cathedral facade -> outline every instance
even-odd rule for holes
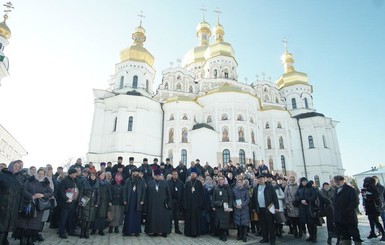
[[[146,34],[145,30],[141,25],[137,27],[132,35],[133,45],[120,52],[120,63],[115,65],[115,71],[106,90],[94,90],[94,115],[87,158],[89,162],[116,161],[118,156],[123,156],[126,161],[132,155],[138,166],[145,157],[151,161],[155,157],[164,160],[169,157],[175,165],[180,161],[189,166],[191,161],[199,158],[202,163],[208,162],[212,166],[234,162],[243,165],[249,162],[257,163],[263,160],[271,170],[289,175],[306,176],[317,181],[328,181],[334,175],[344,173],[336,131],[336,126],[338,122],[316,111],[313,105],[312,87],[306,74],[295,70],[293,56],[286,48],[281,58],[284,70],[280,78],[274,83],[264,80],[254,82],[250,85],[238,82],[237,63],[232,45],[224,40],[224,27],[218,22],[212,29],[209,23],[202,21],[196,28],[198,45],[186,53],[182,66],[162,70],[162,80],[157,90],[153,91],[155,75],[153,55],[145,48]]]

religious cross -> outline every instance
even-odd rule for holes
[[[140,19],[140,27],[142,24],[142,20],[146,17],[143,15],[143,11],[140,11],[140,15],[139,13],[138,16]]]
[[[203,4],[202,7],[200,9],[202,12],[202,17],[203,21],[205,21],[205,17],[204,13],[208,10],[206,9],[205,8]]]
[[[14,10],[13,4],[10,2],[8,2],[2,5],[7,8],[3,11],[6,13],[6,14],[12,11],[13,8]]]
[[[215,12],[217,15],[217,22],[219,25],[219,17],[222,12],[220,10],[218,6],[216,9],[217,10],[212,11]]]
[[[284,42],[285,52],[287,52],[287,50],[288,42],[286,38],[284,37],[282,40],[283,44]]]

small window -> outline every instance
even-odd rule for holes
[[[255,139],[254,131],[251,131],[251,140],[252,144],[256,144]]]
[[[277,128],[280,129],[282,129],[282,126],[280,122],[277,123]]]
[[[150,90],[149,89],[149,80],[146,80],[146,91]]]
[[[284,174],[285,175],[287,175],[286,171],[286,167],[285,156],[281,155],[281,167]]]
[[[207,123],[211,123],[212,122],[212,118],[210,114],[207,118]]]
[[[218,74],[216,73],[218,73],[216,68],[215,70],[214,68],[214,78],[218,78],[217,77]]]
[[[119,87],[121,90],[124,86],[124,77],[123,75],[120,79],[120,85]]]
[[[242,168],[244,166],[246,162],[245,155],[245,151],[242,149],[240,149],[239,152],[239,162]]]
[[[168,83],[165,83],[164,88],[164,89],[168,89]]]
[[[250,117],[250,123],[254,123],[254,121],[253,117]]]
[[[229,132],[227,127],[224,127],[222,130],[222,142],[229,142]]]
[[[193,92],[193,88],[190,84],[189,88],[189,92],[192,93]]]
[[[240,127],[238,130],[238,141],[241,142],[245,142],[244,131],[243,127]]]
[[[269,136],[267,139],[267,147],[268,149],[272,149],[271,140]]]
[[[276,104],[277,103],[279,103],[279,100],[277,96],[275,99]]]
[[[229,76],[229,74],[226,70],[224,73],[224,77],[227,79]]]
[[[182,120],[188,120],[187,114],[184,114],[182,118]]]
[[[171,114],[169,119],[170,121],[174,120],[174,116],[175,115]]]
[[[324,148],[328,148],[327,145],[327,143],[325,135],[322,136],[323,142],[323,144]]]
[[[280,149],[284,149],[284,143],[283,138],[281,135],[279,138],[279,147]]]
[[[132,131],[133,127],[133,118],[134,117],[130,116],[128,122],[128,131]]]
[[[313,137],[312,136],[308,136],[308,140],[309,148],[315,148],[314,145]]]
[[[132,88],[133,86],[133,88],[137,88],[138,86],[138,76],[135,75],[133,78]]]
[[[291,101],[292,105],[292,109],[297,109],[296,99],[294,98],[292,98]]]
[[[188,141],[188,129],[187,128],[183,128],[182,131],[182,143],[187,143]]]
[[[176,90],[181,90],[181,84],[179,83],[177,83]]]
[[[317,187],[320,187],[320,179],[318,175],[315,175],[314,177],[314,181]]]
[[[241,114],[240,113],[237,117],[237,121],[244,121],[243,115]]]
[[[188,164],[187,163],[187,150],[183,149],[181,151],[181,160],[184,165]]]
[[[117,128],[117,117],[115,117],[114,126],[113,131],[116,132]]]
[[[224,152],[222,154],[223,159],[223,163],[227,165],[230,159],[230,151],[227,149],[226,149],[222,151]]]
[[[228,116],[225,112],[223,115],[222,113],[221,120],[224,121],[228,120]]]
[[[308,109],[309,108],[308,103],[308,102],[307,98],[304,98],[305,108]]]
[[[270,122],[266,122],[265,127],[267,129],[269,129],[270,128],[269,123]]]

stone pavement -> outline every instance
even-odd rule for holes
[[[210,235],[206,235],[195,238],[186,237],[183,235],[172,233],[166,238],[160,236],[156,237],[151,237],[142,233],[140,237],[124,237],[120,234],[114,234],[116,233],[108,234],[107,231],[105,236],[95,235],[91,235],[89,239],[82,239],[74,237],[70,237],[67,239],[60,239],[56,233],[56,230],[50,229],[47,226],[43,234],[45,241],[40,243],[34,243],[41,245],[101,245],[105,244],[112,245],[135,244],[150,245],[152,244],[157,245],[167,244],[178,245],[192,245],[197,244],[201,245],[210,244],[215,245],[232,244],[249,244],[247,245],[259,244],[258,241],[262,238],[250,233],[249,238],[247,243],[244,243],[236,240],[236,230],[230,230],[230,235],[227,242],[222,242],[216,237]],[[370,230],[367,218],[366,216],[359,216],[359,228],[361,237],[364,241],[363,244],[385,244],[385,242],[379,242],[380,237],[375,239],[366,239]],[[283,238],[277,238],[277,244],[290,244],[294,245],[311,244],[303,239],[296,239],[290,235],[287,234],[287,227],[284,228],[285,233]],[[327,244],[327,234],[325,225],[322,227],[318,227],[318,240],[317,244]],[[19,244],[17,241],[10,239],[10,244],[13,245]],[[181,229],[183,232],[183,222],[181,225]],[[333,239],[333,245],[337,242]]]

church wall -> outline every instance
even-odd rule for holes
[[[191,142],[192,148],[191,146],[191,151],[190,158],[188,158],[189,162],[196,159],[199,159],[203,166],[207,161],[211,167],[217,166],[217,151],[219,143],[218,140],[218,135],[219,133],[210,129],[204,128],[193,130],[190,132]]]

